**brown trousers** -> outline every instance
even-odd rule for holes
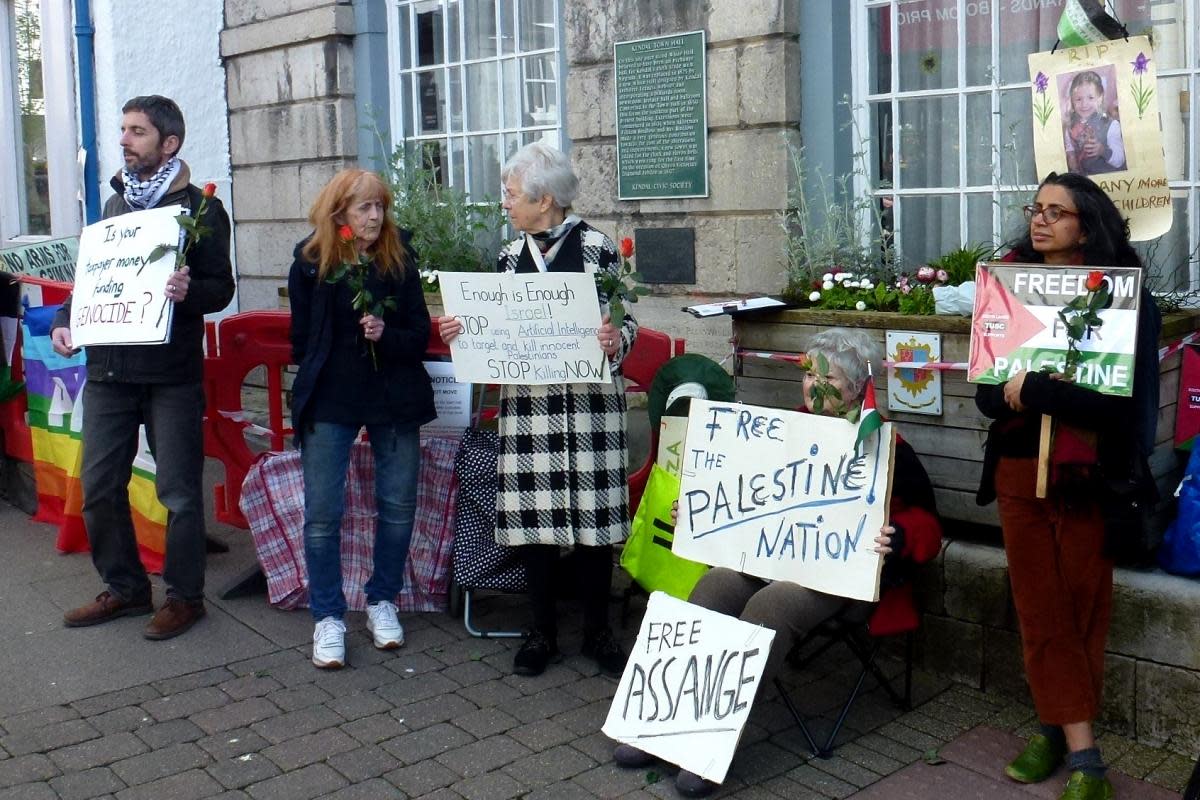
[[[1054,725],[1095,720],[1099,714],[1103,682],[1105,644],[1111,618],[1113,563],[1103,555],[1104,523],[1096,503],[1081,502],[1068,505],[1054,498],[1035,498],[1036,458],[1000,458],[995,483],[1013,598],[1019,621],[1027,677],[1040,721]]]

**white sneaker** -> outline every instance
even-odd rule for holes
[[[404,630],[397,617],[397,606],[387,600],[367,605],[367,630],[371,632],[373,636],[374,646],[378,649],[396,649],[404,644],[405,637]]]
[[[345,666],[345,649],[344,638],[346,627],[342,621],[331,616],[322,619],[316,623],[313,638],[313,647],[312,662],[316,667],[326,669],[337,669]]]

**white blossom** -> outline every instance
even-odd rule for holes
[[[855,305],[855,309],[860,312],[865,311],[867,307],[865,302],[860,300]]]
[[[822,285],[822,289],[826,291],[830,290],[834,288],[834,283],[829,280],[825,280]]]
[[[826,272],[822,277],[822,282],[829,282],[833,280],[834,274]]]
[[[812,291],[809,296],[809,302],[815,302],[819,301],[821,297],[821,293],[818,291]]]

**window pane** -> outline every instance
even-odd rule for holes
[[[1022,237],[1028,228],[1028,224],[1023,215],[1023,206],[1033,201],[1034,191],[1024,192],[1008,191],[1000,193],[999,198],[1000,224],[997,243],[1003,246]]]
[[[472,197],[478,199],[494,197],[498,194],[500,183],[500,136],[492,135],[469,137],[467,141],[469,166],[468,189]]]
[[[435,182],[445,185],[447,176],[446,141],[441,139],[425,140],[419,143],[422,167],[429,170],[433,175]]]
[[[452,64],[461,60],[460,47],[460,40],[461,30],[459,22],[460,9],[458,0],[449,0],[446,10],[447,14],[446,27],[448,38],[448,61]]]
[[[1171,180],[1182,180],[1187,178],[1187,154],[1191,149],[1192,131],[1188,121],[1192,112],[1192,103],[1187,88],[1186,78],[1159,78],[1158,83],[1160,115],[1167,177]]]
[[[1012,187],[1039,183],[1033,154],[1030,91],[1025,89],[1000,92],[1000,141],[996,143],[1000,169],[1000,185]]]
[[[520,60],[524,86],[523,98],[525,114],[523,118],[523,125],[550,125],[555,123],[558,117],[556,86],[556,59],[552,54],[525,57]]]
[[[22,222],[22,233],[48,236],[51,231],[50,219],[44,91],[42,77],[42,49],[40,23],[40,2],[36,0],[16,0],[14,12],[17,65],[17,99],[21,125],[22,157],[21,169],[24,189],[24,218]]]
[[[468,60],[493,56],[497,55],[495,17],[495,0],[464,0],[463,18],[465,41],[465,56]]]
[[[999,156],[993,142],[991,98],[991,93],[975,93],[966,96],[966,129],[964,145],[966,150],[967,184],[972,186],[989,185],[994,183],[993,165]]]
[[[525,51],[553,48],[554,44],[554,35],[556,22],[554,18],[553,0],[528,0],[518,6],[520,30],[520,50]]]
[[[411,74],[401,75],[399,81],[400,87],[399,92],[403,125],[403,135],[406,140],[414,135],[414,122],[412,89],[413,85],[413,78]]]
[[[900,197],[899,235],[904,262],[910,265],[924,264],[959,246],[959,213],[957,196]]]
[[[497,72],[499,65],[495,60],[465,65],[466,79],[467,129],[473,131],[499,128]]]
[[[450,83],[447,98],[447,103],[450,110],[450,126],[452,131],[458,132],[464,130],[464,114],[463,107],[464,103],[462,79],[462,67],[455,66],[448,69]]]
[[[451,161],[452,183],[455,188],[463,190],[466,184],[465,169],[465,144],[462,138],[457,137],[451,140]]]
[[[897,6],[899,83],[902,91],[949,88],[957,86],[957,8],[949,8],[950,4],[932,0],[918,0]]]
[[[1001,13],[999,36],[1001,45],[999,54],[1000,70],[999,80],[1003,84],[1029,82],[1027,55],[1031,53],[1051,50],[1057,41],[1057,24],[1062,13],[1061,6],[1023,10],[1019,13],[1009,12],[1005,3],[1005,13]]]
[[[410,18],[411,7],[400,7],[397,11],[397,29],[398,63],[400,69],[407,69],[412,67],[411,52],[412,52]]]
[[[445,85],[444,74],[441,69],[418,73],[419,101],[418,134],[441,133],[445,132]]]
[[[1188,217],[1186,192],[1173,192],[1173,223],[1170,231],[1154,241],[1139,243],[1135,246],[1149,270],[1147,280],[1151,289],[1155,291],[1179,291],[1187,289],[1190,282],[1190,270],[1188,250]]]
[[[900,138],[900,164],[898,188],[956,187],[959,179],[958,160],[958,117],[956,97],[902,101],[899,104]]]
[[[504,126],[512,128],[519,127],[522,123],[522,107],[523,97],[521,89],[520,70],[520,62],[515,59],[506,59],[501,62],[503,77],[503,90]]]
[[[891,91],[891,57],[890,8],[876,8],[870,10],[868,19],[870,48],[871,57],[870,61],[871,75],[868,91],[872,93],[885,93]]]
[[[414,5],[416,17],[417,53],[417,65],[422,66],[441,64],[445,61],[442,11],[439,0],[428,0]]]
[[[515,22],[515,8],[512,0],[500,0],[500,32],[501,52],[505,55],[513,54],[515,50],[515,38],[514,34]]]
[[[893,168],[893,139],[891,127],[892,114],[890,103],[878,103],[871,106],[871,129],[867,136],[870,149],[869,165],[874,169],[872,184],[876,189],[893,187],[895,178]]]
[[[967,196],[967,242],[963,243],[971,246],[982,243],[991,246],[996,244],[993,232],[993,212],[995,207],[991,193],[984,194],[972,194]]]

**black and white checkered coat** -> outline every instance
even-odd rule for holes
[[[627,314],[621,333],[621,347],[612,360],[614,379],[610,384],[510,385],[502,386],[498,472],[496,542],[511,546],[526,544],[603,545],[623,541],[628,534],[626,407],[619,367],[637,336],[638,324]],[[618,270],[619,258],[613,242],[604,234],[581,221],[567,235],[556,257],[546,265],[549,272]],[[522,237],[502,249],[497,266],[500,271],[538,271]],[[608,297],[599,297],[603,309]]]

